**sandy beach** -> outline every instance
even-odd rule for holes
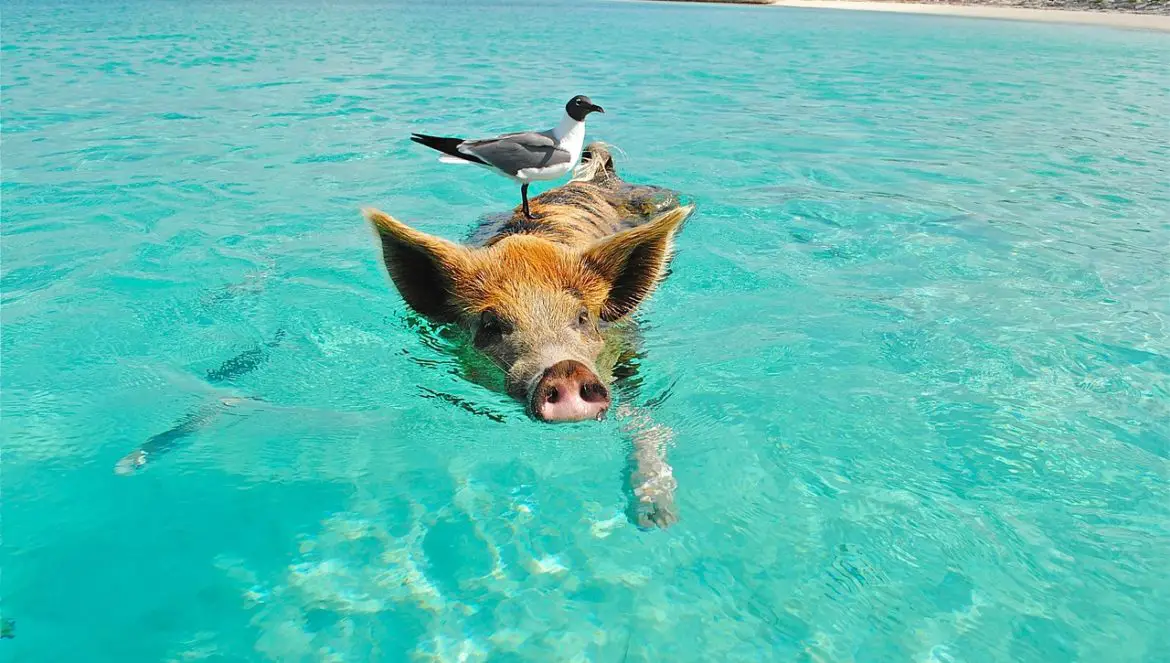
[[[1001,6],[945,4],[939,3],[888,2],[871,0],[776,0],[770,4],[782,7],[795,7],[944,15],[974,18],[1098,25],[1132,29],[1140,29],[1170,32],[1170,15],[1115,12],[1082,11],[1058,9],[1039,9]]]

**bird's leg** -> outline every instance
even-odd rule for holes
[[[531,220],[533,217],[530,211],[527,192],[528,192],[529,183],[523,183],[521,189],[523,204],[523,211],[526,218]]]

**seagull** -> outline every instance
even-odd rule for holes
[[[447,163],[479,165],[520,183],[524,215],[529,219],[533,218],[530,212],[527,192],[530,182],[555,180],[570,172],[577,164],[581,156],[585,138],[585,118],[592,112],[605,113],[602,108],[583,95],[576,95],[565,105],[565,114],[558,126],[550,130],[508,133],[493,138],[469,140],[451,137],[441,137],[412,133],[411,140],[443,153],[438,161]]]

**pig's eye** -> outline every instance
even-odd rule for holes
[[[584,308],[579,311],[577,322],[577,326],[583,328],[587,328],[590,324],[591,321],[588,309]]]
[[[475,344],[482,347],[499,340],[508,330],[505,324],[494,311],[488,310],[482,313],[480,319],[475,338]]]

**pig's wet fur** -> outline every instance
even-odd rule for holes
[[[591,228],[608,234],[642,225],[664,212],[680,207],[679,193],[662,187],[627,183],[618,176],[610,150],[602,143],[592,143],[584,151],[581,162],[569,183],[546,192],[531,200],[532,219],[527,218],[519,207],[509,212],[486,215],[468,238],[468,244],[478,246],[491,245],[510,235],[529,234],[553,237],[572,236],[564,229]],[[578,212],[559,217],[554,214],[570,207]]]

